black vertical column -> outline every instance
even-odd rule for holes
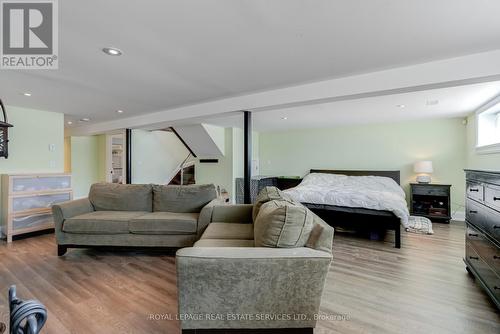
[[[251,172],[252,150],[252,116],[250,111],[244,111],[244,204],[251,204]]]
[[[132,148],[131,150],[132,144],[132,130],[130,129],[126,129],[126,136],[125,140],[126,144],[126,183],[128,184],[132,183],[132,172],[131,168],[132,164]]]

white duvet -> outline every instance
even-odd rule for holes
[[[311,173],[304,177],[302,182],[296,187],[284,191],[294,199],[303,203],[319,204],[390,211],[401,220],[401,224],[406,228],[408,226],[409,214],[404,191],[395,181],[388,177],[370,176],[352,176],[318,173]]]

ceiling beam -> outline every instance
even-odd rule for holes
[[[500,80],[500,50],[453,58],[358,75],[333,79],[233,97],[130,117],[117,120],[79,126],[68,130],[68,135],[85,135],[102,133],[118,129],[144,127],[184,119],[198,117],[204,117],[217,114],[244,110],[257,111],[263,111],[288,107],[378,96],[449,87]]]

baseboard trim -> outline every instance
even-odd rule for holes
[[[452,220],[457,221],[465,221],[465,211],[458,211],[452,214]]]

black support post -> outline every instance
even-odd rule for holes
[[[131,143],[132,137],[132,130],[130,129],[126,129],[126,179],[126,183],[129,184],[132,182],[132,172],[131,168],[132,164],[132,151],[131,146],[132,148],[132,141]]]
[[[252,150],[252,115],[250,111],[244,111],[244,204],[251,204],[251,172]]]

